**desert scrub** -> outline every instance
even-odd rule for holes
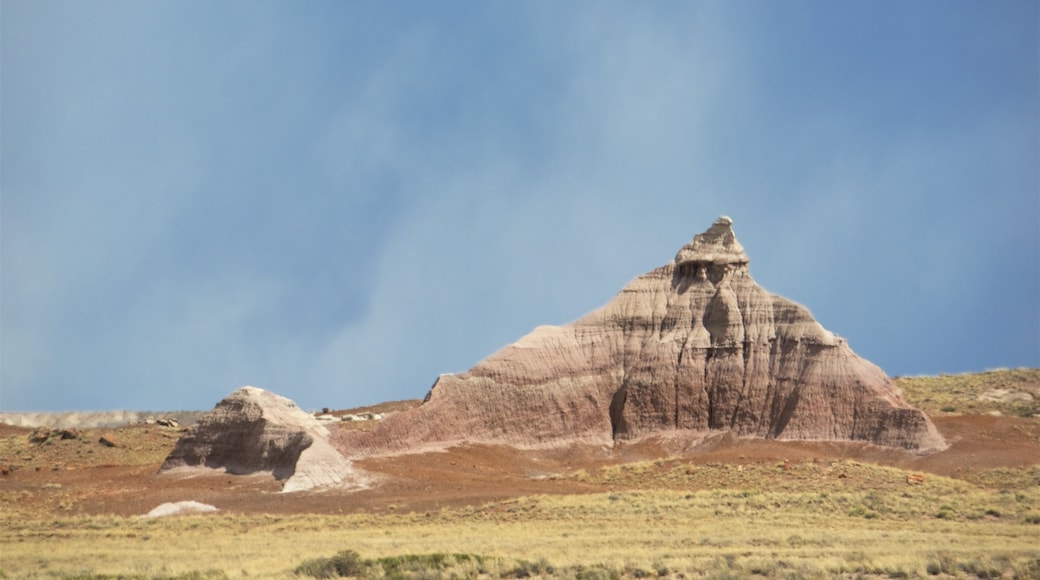
[[[919,476],[922,482],[914,488],[938,494],[960,493],[974,489],[973,485],[960,480],[931,474],[922,474],[896,468],[854,461],[751,463],[741,465],[717,464],[696,465],[679,457],[663,461],[630,463],[580,471],[562,476],[577,481],[624,489],[712,490],[727,489],[745,490],[767,489],[772,492],[789,492],[876,491],[905,490],[912,476]],[[1007,468],[991,474],[991,480],[999,482],[1006,489],[1030,488],[1040,481],[1040,467],[1025,468]],[[987,477],[983,472],[978,477]]]
[[[997,369],[980,373],[970,373],[954,375],[942,375],[935,377],[899,377],[894,380],[909,403],[929,413],[961,413],[984,414],[991,411],[998,411],[1005,415],[1027,417],[1040,413],[1040,395],[1037,391],[1037,386],[1040,382],[1040,369],[1028,368],[1013,369]]]
[[[15,516],[0,510],[0,547],[4,572],[11,578],[59,578],[87,571],[99,578],[192,578],[201,563],[230,578],[284,578],[317,577],[331,558],[341,566],[359,565],[373,577],[471,577],[483,569],[490,578],[516,571],[513,577],[656,577],[661,569],[670,577],[738,577],[927,576],[926,566],[941,564],[938,554],[988,573],[998,563],[1009,573],[1028,569],[1038,557],[1037,526],[1026,519],[1040,513],[1036,489],[1005,493],[978,489],[959,481],[954,487],[919,485],[877,490],[775,491],[768,488],[701,490],[626,490],[590,495],[534,496],[426,513],[319,515],[247,515],[228,513],[153,519],[78,516],[66,517]],[[847,515],[858,507],[878,514],[874,518]],[[953,519],[934,517],[946,505]],[[348,546],[360,556],[339,556]],[[991,509],[1001,516],[985,515]]]
[[[976,556],[948,553],[938,553],[931,557],[925,567],[925,572],[930,576],[938,576],[942,575],[955,577],[998,578],[1010,576],[1016,578],[1040,578],[1040,556],[1029,559],[1023,559],[1016,562],[1013,558],[1003,554],[982,555]]]
[[[351,549],[337,553],[333,557],[309,559],[301,564],[294,570],[295,574],[319,578],[350,577],[362,576],[368,572],[368,564],[362,561],[359,554]]]
[[[329,578],[346,577],[407,579],[416,578],[473,578],[486,573],[485,563],[487,559],[483,557],[469,554],[408,554],[363,560],[355,550],[342,551],[331,557],[310,559],[302,563],[294,570],[294,574],[316,578]]]
[[[210,570],[206,571],[191,571],[175,575],[153,574],[119,574],[115,575],[103,574],[96,574],[92,572],[83,572],[57,576],[62,580],[223,580],[228,577],[224,572],[216,570]]]

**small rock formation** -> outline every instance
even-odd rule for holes
[[[188,514],[209,513],[219,511],[215,506],[195,501],[181,501],[177,502],[170,502],[161,504],[141,517],[146,518],[163,517],[181,514]]]
[[[722,217],[678,251],[673,261],[633,280],[608,304],[568,325],[538,327],[515,343],[501,349],[464,373],[439,376],[420,407],[384,419],[371,432],[337,432],[335,444],[349,456],[390,453],[426,445],[478,441],[534,448],[577,442],[606,444],[674,433],[730,432],[742,436],[789,440],[849,440],[930,453],[947,447],[928,417],[908,404],[890,379],[876,366],[856,355],[844,341],[819,325],[805,307],[761,289],[748,274],[748,258],[734,235],[730,218]]]
[[[55,429],[37,428],[29,434],[29,441],[32,443],[44,443],[50,440],[71,440],[78,439],[80,435],[76,429]]]
[[[296,491],[348,482],[359,484],[358,476],[348,461],[328,443],[329,431],[312,416],[299,408],[290,400],[256,387],[246,386],[237,390],[217,404],[214,409],[202,417],[181,437],[161,468],[160,472],[182,467],[222,468],[233,474],[271,472],[276,479],[285,481],[283,491]]]

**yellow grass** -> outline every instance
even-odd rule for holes
[[[947,415],[954,414],[982,414],[996,412],[1004,415],[1028,417],[1040,415],[1040,369],[1028,368],[1000,369],[979,373],[916,377],[899,377],[895,381],[909,403],[931,414]]]
[[[600,484],[617,491],[593,495],[527,497],[468,508],[411,514],[298,515],[283,516],[224,513],[156,519],[78,516],[62,510],[64,491],[60,486],[38,490],[48,498],[37,514],[18,509],[17,492],[0,486],[0,578],[294,578],[299,564],[353,549],[368,560],[413,554],[474,554],[486,558],[482,564],[412,574],[416,577],[483,577],[636,578],[798,578],[971,577],[1040,578],[1040,467],[992,469],[957,480],[926,474],[919,480],[910,472],[852,461],[789,464],[697,465],[675,458],[587,470],[554,476]],[[933,413],[999,412],[1029,417],[1035,406],[1022,398],[1002,402],[983,399],[991,391],[1035,392],[1040,379],[1036,368],[968,375],[898,379],[909,401]],[[165,447],[156,437],[175,437],[150,427],[116,431],[124,446],[114,449],[97,447],[95,432],[75,444],[77,453],[58,455],[59,448],[27,444],[24,437],[0,441],[0,456],[24,469],[76,469],[103,464],[146,466],[159,461]]]
[[[583,567],[634,578],[643,574],[688,577],[759,574],[768,577],[825,577],[862,574],[896,577],[928,575],[929,569],[1029,574],[1040,573],[1040,492],[1035,486],[1018,491],[989,492],[949,479],[884,491],[843,490],[831,485],[832,491],[680,490],[631,491],[583,496],[531,497],[464,509],[421,514],[321,516],[253,516],[229,514],[158,519],[99,517],[28,520],[3,519],[0,534],[0,568],[10,578],[74,577],[79,574],[167,577],[212,571],[213,577],[290,578],[295,567],[306,560],[352,548],[366,558],[425,553],[470,553],[492,558],[487,571],[497,576],[539,562],[548,563],[556,576],[571,577]]]

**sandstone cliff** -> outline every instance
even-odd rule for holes
[[[748,258],[734,235],[729,218],[721,217],[706,231],[681,248],[672,262],[635,279],[605,306],[565,326],[543,326],[486,358],[464,374],[440,376],[420,407],[388,418],[371,432],[338,433],[333,443],[349,456],[395,452],[429,444],[480,441],[527,447],[550,446],[578,441],[605,444],[668,433],[726,431],[745,436],[792,440],[852,440],[925,452],[942,450],[946,445],[927,416],[907,404],[896,387],[879,368],[855,354],[844,340],[821,327],[804,307],[761,289],[748,274]]]
[[[237,390],[218,403],[213,410],[203,416],[181,437],[161,468],[160,472],[186,467],[220,468],[234,474],[245,474],[270,471],[276,479],[285,480],[282,491],[295,491],[336,484],[360,485],[360,478],[346,458],[328,443],[329,431],[312,416],[299,408],[290,400],[259,388],[247,386]]]

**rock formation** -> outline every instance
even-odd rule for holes
[[[186,501],[170,502],[161,504],[144,515],[139,517],[146,518],[151,518],[164,517],[182,514],[195,514],[216,512],[220,510],[214,506],[191,500]]]
[[[542,326],[485,359],[465,373],[440,375],[421,406],[388,416],[369,431],[329,429],[287,399],[253,387],[239,389],[198,420],[178,442],[161,470],[187,466],[221,467],[232,473],[273,472],[287,491],[360,480],[347,459],[470,442],[495,443],[531,449],[577,443],[608,445],[649,437],[693,436],[725,431],[740,436],[786,440],[858,441],[928,453],[947,447],[926,414],[909,406],[891,380],[876,366],[856,355],[844,340],[824,329],[803,306],[763,290],[749,277],[747,256],[732,231],[730,218],[723,217],[680,249],[673,261],[633,280],[609,303],[567,326]]]
[[[312,416],[299,408],[290,400],[259,388],[247,386],[237,390],[217,404],[213,410],[203,416],[181,437],[161,468],[161,472],[183,467],[221,468],[236,475],[270,471],[276,479],[285,480],[282,491],[297,491],[314,487],[345,483],[359,484],[358,475],[347,460],[328,443],[329,431]]]
[[[333,443],[349,456],[388,453],[427,445],[477,441],[528,447],[542,447],[574,442],[607,444],[657,435],[727,431],[743,436],[790,440],[848,440],[931,453],[947,446],[927,416],[907,404],[896,387],[879,368],[856,355],[845,341],[818,325],[806,308],[762,289],[749,277],[747,256],[732,231],[730,218],[720,217],[710,228],[680,249],[673,261],[633,280],[608,304],[568,325],[539,327],[515,343],[502,348],[463,374],[439,376],[420,407],[389,417],[370,432],[337,432]]]

